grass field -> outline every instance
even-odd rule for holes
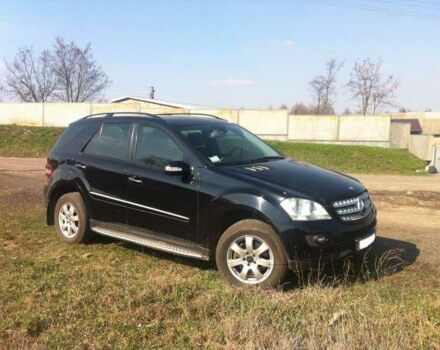
[[[342,172],[353,173],[376,174],[393,174],[410,175],[421,174],[415,171],[421,169],[423,170],[426,165],[424,161],[419,159],[411,154],[407,150],[362,146],[297,143],[274,141],[269,141],[271,145],[285,155],[309,163]]]
[[[417,169],[424,169],[425,161],[420,160],[405,150],[393,149],[387,149],[375,147],[330,145],[320,144],[297,143],[270,141],[271,145],[287,156],[303,161],[338,171],[352,173],[383,174],[394,174],[415,175]],[[36,127],[10,126],[0,125],[0,156],[30,157],[45,157],[58,136],[64,130],[60,128]]]
[[[347,274],[327,272],[329,278],[319,280],[313,274],[310,282],[297,284],[293,278],[285,291],[242,290],[229,288],[210,264],[188,260],[109,240],[99,240],[87,245],[68,245],[60,243],[56,238],[53,227],[45,227],[42,205],[31,205],[24,210],[16,206],[0,204],[0,342],[4,348],[169,348],[273,348],[346,349],[363,348],[392,349],[437,348],[440,337],[440,276],[436,273],[408,268],[396,274],[400,262],[395,252],[370,269],[374,278],[362,282],[346,278]]]
[[[60,134],[63,132],[64,128],[44,127],[32,127],[9,125],[0,125],[0,155],[3,156],[28,157],[45,157]]]

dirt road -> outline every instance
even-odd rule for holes
[[[367,186],[378,209],[378,234],[383,237],[381,244],[389,248],[399,248],[405,250],[404,257],[414,262],[411,268],[417,268],[421,266],[440,271],[440,174],[429,176],[356,175],[355,176]],[[45,159],[33,158],[8,158],[0,157],[0,204],[20,205],[24,207],[28,205],[38,205],[42,200],[42,189],[45,181],[44,174]]]

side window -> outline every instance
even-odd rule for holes
[[[138,165],[163,169],[165,165],[172,161],[182,161],[184,157],[182,151],[168,134],[157,128],[148,126],[140,126],[138,132],[137,145],[135,155],[135,163]]]
[[[104,124],[100,132],[99,132],[94,136],[86,147],[83,153],[122,160],[127,160],[128,158],[130,143],[130,134],[131,124]]]
[[[73,125],[68,127],[61,135],[57,140],[55,143],[53,148],[57,150],[64,150],[71,149],[74,144],[76,143],[77,139],[83,132],[86,129],[91,126],[85,124],[79,125]]]

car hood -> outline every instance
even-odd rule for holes
[[[314,200],[320,199],[321,202],[330,202],[341,199],[354,197],[359,194],[365,191],[365,187],[358,181],[351,177],[332,171],[308,164],[295,161],[288,159],[283,159],[247,165],[226,166],[221,168],[226,172],[241,179],[256,180],[262,185],[271,188],[275,187],[281,190],[283,196],[295,196],[308,197]]]

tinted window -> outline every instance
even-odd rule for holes
[[[183,160],[183,153],[171,137],[166,133],[158,128],[147,126],[141,126],[139,127],[135,159],[136,165],[160,168],[164,168],[166,164],[172,161],[179,161]]]
[[[128,159],[129,148],[130,144],[130,134],[131,124],[104,124],[101,130],[94,136],[85,149],[83,153],[94,155],[123,160]]]
[[[57,140],[54,146],[54,149],[60,150],[61,149],[68,149],[72,148],[72,147],[79,136],[87,127],[91,127],[88,125],[83,124],[81,125],[73,125],[68,127],[60,136]]]

